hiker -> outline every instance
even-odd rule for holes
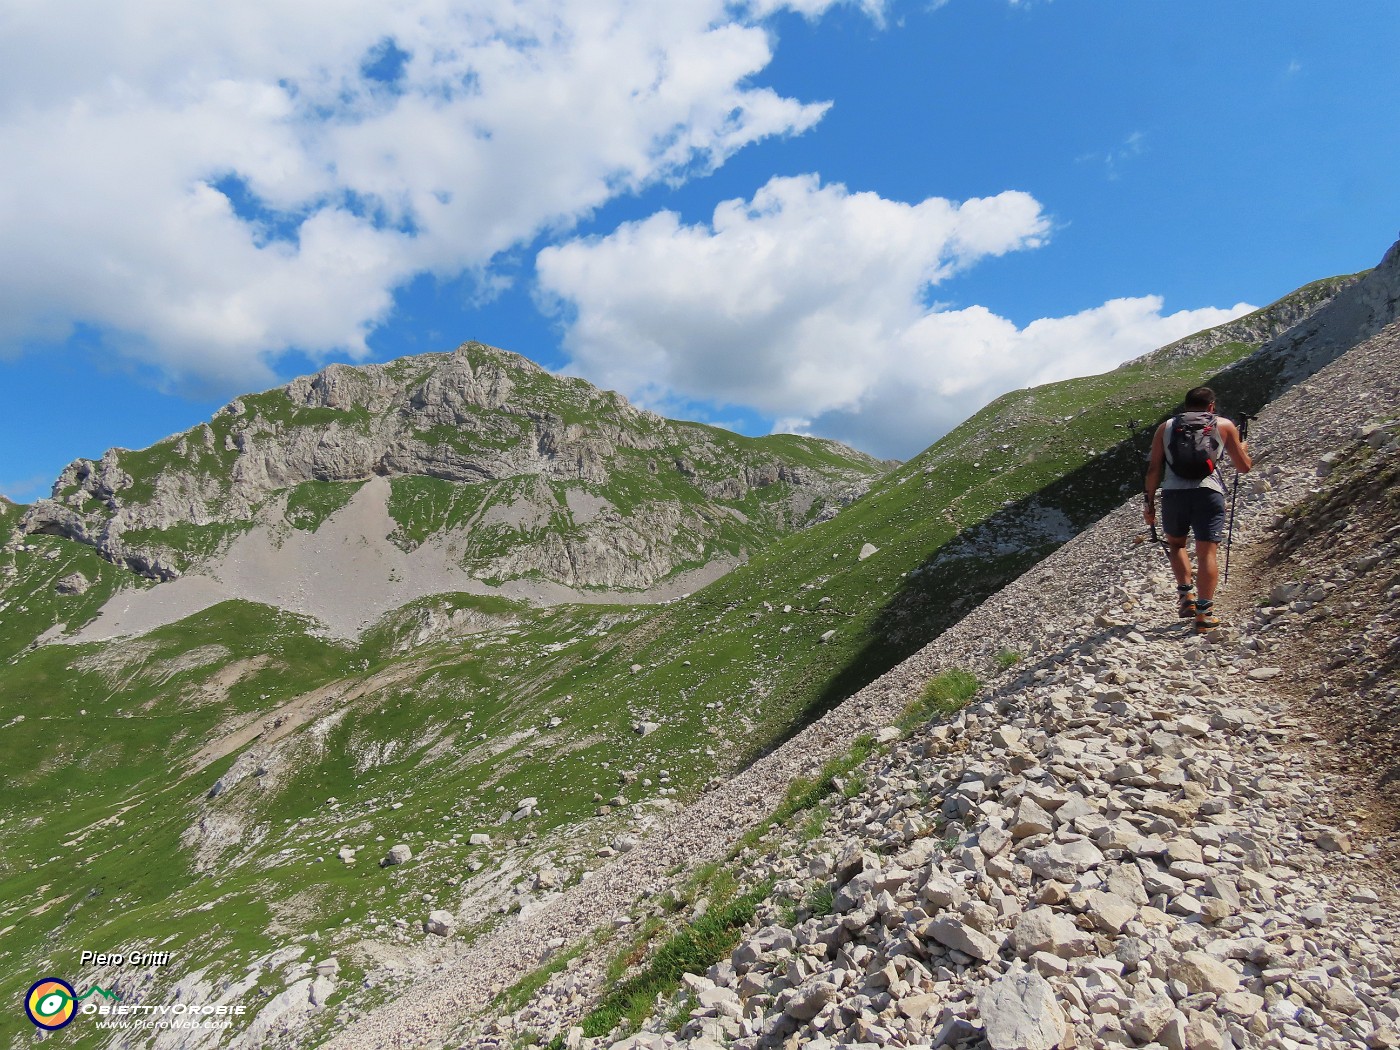
[[[1249,472],[1253,462],[1235,423],[1216,416],[1215,393],[1204,385],[1187,392],[1183,411],[1160,425],[1154,433],[1145,485],[1144,521],[1156,525],[1155,494],[1160,482],[1162,489],[1162,523],[1171,566],[1176,580],[1181,618],[1194,618],[1196,633],[1203,633],[1221,625],[1212,608],[1219,576],[1218,547],[1224,536],[1226,520],[1225,488],[1220,469],[1221,453],[1227,453],[1237,472]],[[1195,533],[1197,574],[1193,582],[1191,562],[1186,549],[1189,533]]]

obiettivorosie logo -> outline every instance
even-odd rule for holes
[[[51,1031],[61,1029],[71,1022],[76,1014],[79,1002],[94,994],[99,994],[108,999],[120,999],[112,990],[94,986],[79,996],[73,986],[63,979],[52,977],[46,977],[34,983],[25,995],[25,1008],[28,1018],[40,1029]]]

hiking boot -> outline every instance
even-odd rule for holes
[[[1213,613],[1213,600],[1198,600],[1194,603],[1195,621],[1194,626],[1196,634],[1205,634],[1222,626],[1222,622]]]
[[[1196,601],[1193,584],[1186,585],[1178,585],[1177,589],[1178,597],[1178,614],[1180,618],[1190,618],[1196,615]]]

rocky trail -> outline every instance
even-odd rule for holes
[[[987,1045],[995,1049],[1157,1044],[1166,1048],[1394,1046],[1400,1010],[1400,927],[1393,874],[1376,843],[1363,843],[1360,815],[1338,808],[1335,777],[1320,769],[1309,745],[1317,739],[1270,683],[1284,675],[1279,650],[1251,648],[1265,617],[1246,621],[1230,651],[1215,640],[1177,637],[1167,580],[1157,576],[1116,585],[1062,657],[998,686],[954,718],[898,744],[874,773],[868,790],[847,802],[812,849],[761,865],[755,876],[835,884],[832,911],[788,928],[764,926],[704,977],[688,982],[698,1001],[679,1046]],[[626,1046],[677,1045],[675,1038],[642,1036]],[[1123,629],[1143,621],[1166,624],[1154,630]]]
[[[1400,325],[1392,325],[1277,400],[1255,425],[1256,473],[1241,480],[1225,630],[1197,638],[1176,617],[1166,559],[1142,539],[1137,497],[1081,535],[912,657],[756,764],[659,826],[639,847],[412,980],[413,993],[364,1016],[329,1044],[338,1047],[463,1045],[510,1046],[527,1033],[566,1034],[566,1046],[611,1046],[574,1028],[599,989],[602,959],[577,959],[513,1016],[482,1016],[491,996],[597,926],[624,921],[669,886],[672,867],[718,856],[769,811],[795,776],[808,775],[859,733],[889,726],[940,670],[971,667],[988,681],[970,708],[893,744],[868,762],[866,789],[840,804],[816,840],[744,860],[752,884],[777,878],[777,888],[732,958],[686,980],[692,1015],[679,1032],[642,1032],[621,1046],[983,1046],[997,1049],[1127,1045],[1193,1050],[1233,1047],[1400,1047],[1400,921],[1396,912],[1395,715],[1399,524],[1385,486],[1399,456]],[[782,926],[783,909],[824,885],[833,910]],[[1014,669],[988,675],[1004,650],[1024,657]]]

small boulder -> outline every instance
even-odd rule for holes
[[[788,1017],[798,1021],[809,1021],[829,1002],[834,998],[838,990],[837,986],[829,980],[818,979],[804,985],[798,989],[784,1011]]]
[[[1045,879],[1066,883],[1074,883],[1078,875],[1104,862],[1104,855],[1088,840],[1076,840],[1066,843],[1057,843],[1030,851],[1022,858],[1033,872]]]
[[[988,986],[979,999],[979,1011],[984,1022],[986,1042],[994,1050],[1051,1050],[1059,1046],[1064,1036],[1065,1016],[1048,981],[1035,971],[1018,967]]]
[[[1087,912],[1095,927],[1104,932],[1117,935],[1136,917],[1137,909],[1132,903],[1113,893],[1096,890],[1092,890],[1087,893]]]
[[[1028,958],[1039,952],[1045,952],[1061,958],[1071,958],[1089,954],[1095,948],[1092,935],[1078,929],[1068,916],[1048,906],[1042,906],[1028,910],[1018,917],[1010,939],[1013,947],[1020,957]]]
[[[318,975],[311,983],[308,995],[308,1001],[312,1007],[319,1009],[325,1006],[330,996],[334,993],[337,983],[336,977],[329,975]]]
[[[1170,996],[1159,992],[1145,1000],[1136,1003],[1123,1019],[1124,1030],[1140,1043],[1149,1043],[1156,1039],[1158,1035],[1176,1015],[1175,1006]]]
[[[1320,833],[1317,839],[1317,846],[1324,851],[1347,853],[1352,850],[1352,840],[1348,833],[1337,829],[1327,828]]]
[[[91,585],[89,580],[80,572],[75,572],[57,581],[55,585],[55,591],[60,594],[69,595],[79,595],[85,593]]]
[[[997,942],[972,926],[954,918],[946,917],[931,921],[919,929],[920,935],[986,963],[997,957],[999,946]]]
[[[429,915],[424,925],[428,934],[444,937],[451,936],[455,928],[455,917],[449,912],[445,910],[434,910]]]
[[[1190,951],[1183,954],[1171,969],[1171,976],[1185,984],[1192,993],[1209,992],[1219,996],[1235,991],[1239,987],[1240,978],[1229,966],[1200,951]]]
[[[1019,839],[1035,835],[1052,833],[1054,829],[1054,820],[1045,810],[1033,800],[1027,797],[1021,799],[1009,830],[1015,839]]]
[[[409,846],[405,844],[399,844],[392,847],[381,861],[380,866],[385,867],[403,864],[412,859],[412,852]]]

